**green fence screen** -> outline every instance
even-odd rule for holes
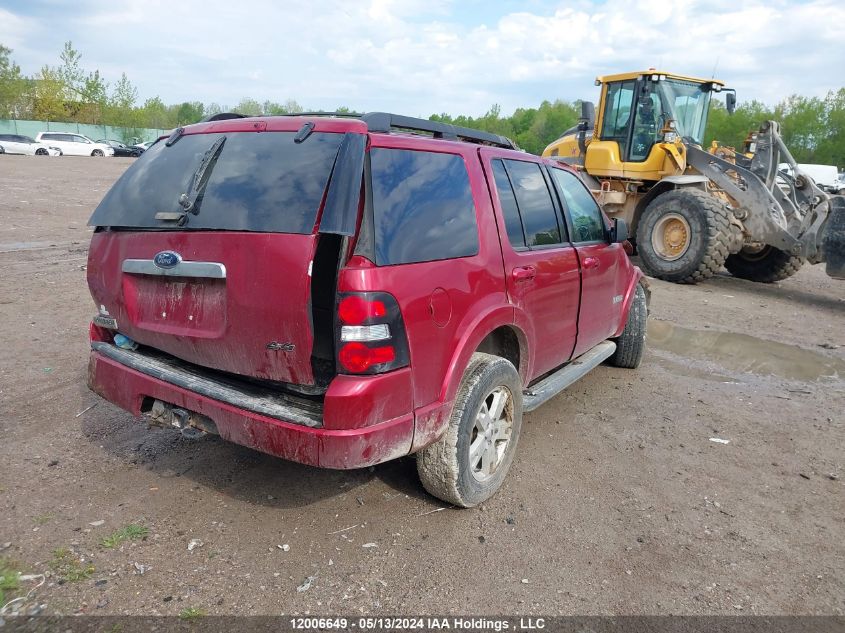
[[[82,134],[95,141],[102,139],[117,140],[128,144],[132,144],[154,140],[169,131],[167,130],[142,128],[124,128],[101,125],[93,125],[74,123],[0,119],[0,134],[19,134],[34,137],[40,132],[52,131],[59,132],[69,132]]]

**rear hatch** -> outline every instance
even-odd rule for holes
[[[317,229],[330,182],[345,168],[336,158],[351,136],[362,157],[366,127],[358,121],[316,120],[302,133],[306,120],[283,118],[276,120],[234,120],[193,126],[153,145],[124,173],[96,209],[89,223],[96,227],[89,254],[88,279],[91,293],[101,313],[116,319],[118,332],[139,343],[200,366],[250,377],[301,385],[314,385],[314,335],[311,274],[321,237]],[[357,211],[358,200],[344,202]]]

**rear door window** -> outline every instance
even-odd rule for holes
[[[478,254],[478,234],[475,209],[468,173],[463,158],[458,155],[395,149],[375,148],[370,151],[376,264],[388,265],[457,258]]]
[[[505,221],[508,237],[511,245],[516,248],[526,248],[526,241],[514,192],[502,160],[492,160],[492,167],[495,183],[503,216]]]
[[[170,147],[163,143],[154,144],[125,172],[96,209],[88,224],[98,226],[193,230],[234,230],[310,234],[313,230],[323,194],[344,134],[315,133],[302,143],[294,143],[295,132],[238,132],[225,134],[203,134],[185,135]],[[203,178],[207,183],[195,203],[196,214],[188,213],[186,225],[178,227],[175,222],[156,219],[157,212],[181,212],[179,197],[191,189],[192,179],[212,146],[223,136],[227,136],[215,160],[210,162]]]
[[[562,240],[555,207],[540,165],[536,163],[514,160],[505,160],[504,163],[511,183],[522,222],[526,243],[528,247],[559,244]]]

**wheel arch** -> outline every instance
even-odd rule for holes
[[[487,310],[462,328],[465,333],[457,344],[444,374],[439,398],[434,402],[416,409],[414,435],[411,452],[414,453],[438,440],[446,430],[452,411],[452,407],[464,375],[473,355],[483,346],[489,349],[502,349],[509,350],[505,355],[493,353],[511,361],[514,355],[518,354],[518,363],[517,370],[523,383],[526,383],[531,360],[528,338],[521,328],[514,324],[514,307],[509,305],[501,305]],[[512,348],[514,339],[518,344],[518,353]]]
[[[633,221],[631,228],[635,236],[636,230],[640,217],[645,209],[655,198],[664,193],[678,189],[689,187],[706,191],[708,179],[702,175],[679,175],[667,177],[657,182],[637,203],[634,214]]]
[[[440,402],[451,402],[458,390],[465,369],[468,365],[473,354],[478,351],[500,356],[510,361],[517,360],[516,367],[521,379],[525,382],[530,364],[528,339],[525,333],[514,324],[514,309],[510,305],[492,309],[479,316],[476,320],[465,327],[466,334],[462,337],[453,354],[443,380],[440,396]]]

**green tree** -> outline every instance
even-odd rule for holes
[[[186,125],[198,122],[203,118],[204,112],[204,105],[200,102],[185,102],[180,105],[176,111],[176,125]]]
[[[40,120],[53,121],[63,121],[68,119],[68,113],[65,106],[64,91],[65,84],[57,70],[45,65],[33,79],[33,105],[32,110],[33,118]]]
[[[29,104],[28,93],[30,89],[30,81],[22,75],[20,67],[11,59],[12,49],[0,44],[0,118],[21,118],[29,112]]]
[[[257,116],[263,113],[262,105],[254,99],[248,98],[243,98],[235,109],[237,113],[249,116]]]

